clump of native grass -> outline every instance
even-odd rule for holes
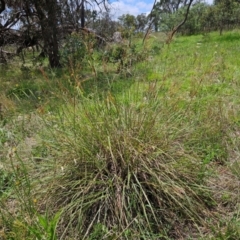
[[[100,98],[91,96],[91,99],[83,97],[73,99],[71,103],[66,104],[59,109],[58,115],[54,117],[48,116],[45,120],[51,141],[52,150],[57,160],[58,170],[58,177],[52,181],[48,196],[48,207],[53,210],[64,209],[58,227],[59,239],[85,239],[125,238],[136,239],[141,237],[152,238],[170,237],[174,238],[185,237],[184,232],[178,230],[184,226],[189,226],[188,234],[198,231],[196,226],[204,226],[209,217],[214,218],[209,210],[214,207],[215,203],[205,183],[209,169],[207,164],[216,158],[221,158],[224,154],[213,151],[219,148],[224,149],[225,139],[222,124],[216,124],[211,117],[217,118],[223,122],[224,117],[217,106],[206,105],[198,109],[204,112],[201,116],[195,106],[199,100],[183,100],[167,98],[161,94],[161,86],[155,85],[154,90],[149,84],[149,91],[144,91],[145,87],[139,85],[139,89],[114,96],[110,92]],[[212,112],[210,119],[207,113]]]
[[[19,239],[35,237],[40,240],[42,235],[47,239],[62,239],[165,239],[169,238],[176,239],[201,236],[201,227],[209,228],[209,220],[214,224],[217,220],[214,193],[207,180],[212,170],[211,163],[224,164],[230,143],[228,139],[229,124],[237,113],[229,111],[227,99],[222,95],[213,95],[210,88],[206,91],[201,80],[196,85],[196,79],[189,81],[187,91],[182,91],[181,86],[174,82],[171,84],[158,81],[149,83],[145,81],[135,83],[127,90],[119,89],[119,94],[105,93],[87,95],[72,70],[71,78],[59,87],[59,92],[54,93],[59,99],[54,106],[39,112],[45,124],[41,132],[41,144],[34,147],[31,169],[28,161],[19,156],[17,165],[22,168],[13,168],[17,180],[21,179],[14,187],[18,212],[5,220],[11,222],[4,227],[12,234],[23,229]],[[73,80],[79,84],[71,84]],[[7,215],[3,211],[5,219]]]

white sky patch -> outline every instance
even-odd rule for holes
[[[107,4],[110,9],[110,12],[113,19],[118,19],[118,17],[123,15],[124,14],[130,14],[136,16],[143,13],[147,15],[149,14],[152,9],[153,5],[155,1],[153,0],[144,0],[140,1],[134,0],[110,0],[110,4]],[[205,0],[206,3],[211,4],[213,3],[213,0]],[[103,10],[104,10],[103,6],[102,9]],[[96,9],[98,10],[97,6]],[[157,0],[158,3],[159,0]]]
[[[110,5],[111,11],[112,15],[113,13],[114,18],[118,18],[120,16],[124,14],[130,14],[136,16],[142,13],[146,13],[149,14],[153,6],[154,2],[154,0],[145,0],[140,1],[134,0],[112,0]],[[211,4],[213,3],[213,0],[205,0],[206,3]]]
[[[116,18],[124,14],[129,14],[137,16],[138,15],[142,13],[148,13],[151,11],[154,1],[146,1],[128,0],[121,0],[113,2],[110,5],[111,11],[112,13]]]

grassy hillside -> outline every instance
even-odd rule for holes
[[[0,77],[0,117],[0,239],[90,239],[240,239],[240,233],[240,97],[240,50],[239,46],[240,31],[232,31],[220,36],[216,33],[186,37],[178,37],[169,45],[165,45],[161,34],[151,35],[143,47],[141,39],[134,39],[130,49],[127,45],[117,46],[108,46],[103,50],[82,49],[66,58],[67,66],[60,70],[49,70],[46,62],[35,62],[31,53],[27,53],[26,62],[22,65],[17,57],[7,66],[1,66]]]

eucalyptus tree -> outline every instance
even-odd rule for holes
[[[214,0],[215,19],[216,25],[218,25],[219,30],[221,35],[224,28],[228,28],[232,25],[239,24],[239,11],[240,5],[238,0]]]
[[[118,31],[118,30],[120,26],[119,22],[116,21],[111,14],[110,11],[107,10],[98,14],[94,23],[93,28],[97,33],[97,34],[101,35],[107,39],[111,39],[114,33],[114,32]]]
[[[170,43],[174,35],[186,22],[192,5],[195,0],[161,0],[159,1],[155,0],[153,7],[148,17],[149,17],[150,23],[147,31],[143,40],[143,42],[144,42],[149,31],[152,27],[152,25],[155,25],[155,30],[158,30],[158,25],[162,20],[162,14],[167,14],[170,16],[177,12],[181,8],[185,8],[185,10],[182,17],[181,16],[181,20],[174,24],[168,34],[168,38],[166,42]]]
[[[22,48],[35,45],[37,42],[37,38],[42,39],[43,43],[43,50],[49,59],[49,63],[52,68],[61,66],[60,61],[58,41],[58,31],[57,31],[59,19],[60,11],[59,1],[55,0],[47,0],[49,1],[41,0],[1,0],[0,12],[3,22],[1,29],[1,36],[6,40],[1,41],[2,45],[11,43],[10,40],[11,39],[15,40],[13,42],[19,45],[17,52],[18,54],[22,49]],[[18,28],[17,30],[13,30],[12,27]],[[18,24],[18,27],[15,26]],[[16,32],[16,34],[12,33]],[[9,35],[9,37],[5,37]]]
[[[163,22],[167,22],[166,23],[170,29],[174,28],[174,27],[177,23],[180,20],[176,19],[177,13],[181,13],[179,14],[182,15],[180,10],[181,10],[188,7],[189,5],[191,6],[193,2],[194,1],[186,0],[161,0],[156,2],[151,13],[151,17],[154,19],[154,23],[155,29],[158,29],[158,26],[155,26]]]
[[[156,7],[160,6],[159,7],[163,10],[162,11],[170,13],[174,13],[179,10],[179,9],[188,5],[189,3],[189,1],[187,0],[159,0],[161,1],[157,2]]]
[[[0,23],[1,21],[0,30],[0,46],[11,42],[10,39],[14,42],[20,45],[17,52],[20,52],[22,48],[35,45],[37,42],[42,44],[43,53],[48,57],[50,66],[53,68],[57,67],[61,67],[59,49],[59,42],[64,35],[74,30],[77,31],[80,29],[85,27],[85,8],[86,4],[90,4],[99,6],[102,4],[106,7],[107,0],[100,1],[96,0],[18,0],[0,0]],[[16,24],[18,24],[17,31],[16,28]]]
[[[148,18],[147,18],[146,14],[142,13],[142,14],[136,16],[136,30],[140,32],[143,32],[146,27],[148,22]]]

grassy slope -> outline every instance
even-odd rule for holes
[[[2,116],[0,151],[1,161],[2,221],[2,237],[17,239],[33,239],[44,235],[48,239],[54,239],[54,232],[58,222],[58,234],[64,238],[113,239],[120,237],[127,239],[137,239],[141,237],[145,239],[240,239],[240,205],[239,188],[240,174],[239,151],[240,99],[239,43],[240,33],[236,31],[219,36],[214,33],[204,36],[178,37],[171,45],[162,47],[159,54],[148,57],[146,61],[139,63],[127,72],[120,75],[112,72],[112,65],[106,65],[96,60],[90,65],[96,69],[98,77],[94,78],[94,72],[83,72],[82,64],[64,73],[41,71],[25,68],[20,71],[5,70],[1,72],[1,90]],[[158,36],[148,43],[158,47]],[[61,217],[57,216],[60,208],[62,212]]]

